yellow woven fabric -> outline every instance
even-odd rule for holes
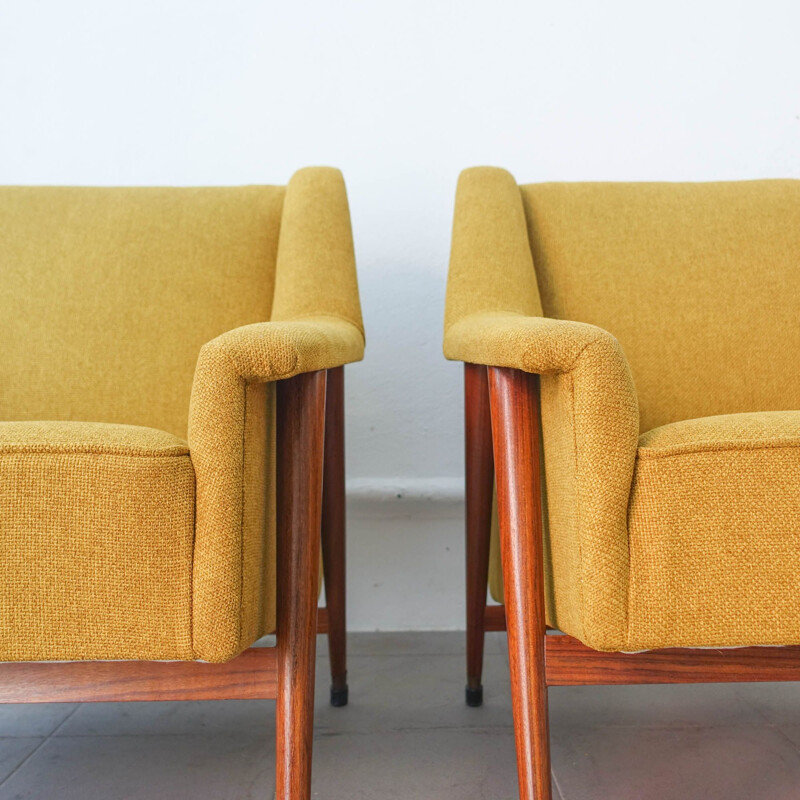
[[[200,352],[191,397],[189,427],[189,442],[197,477],[194,618],[195,651],[205,660],[216,661],[230,659],[260,635],[275,629],[275,576],[274,458],[263,459],[264,440],[252,432],[263,428],[256,416],[262,412],[264,397],[269,401],[266,429],[274,432],[273,390],[259,385],[304,372],[330,368],[361,359],[364,341],[357,287],[349,211],[342,174],[333,169],[306,169],[295,174],[287,189],[278,254],[272,322],[245,326],[226,333],[206,344]],[[262,511],[265,495],[268,511]]]
[[[203,344],[234,327],[270,319],[276,258],[285,187],[165,188],[9,187],[0,188],[0,263],[3,279],[0,308],[0,413],[5,420],[84,420],[148,426],[186,438],[189,400],[197,355]]]
[[[201,658],[218,662],[234,656],[275,625],[274,381],[303,372],[338,366],[362,358],[364,345],[347,200],[341,172],[323,167],[296,172],[288,186],[184,189],[0,188],[0,263],[5,281],[0,306],[0,419],[89,420],[147,426],[188,439],[192,470],[189,575],[175,571],[174,580],[188,580],[186,592],[168,610],[143,608],[132,630],[155,632],[129,641],[128,651],[106,637],[81,644],[82,629],[51,631],[70,644],[58,658],[87,658],[108,646],[120,659]],[[180,652],[159,633],[175,615],[192,622]],[[23,604],[10,639],[51,623]],[[98,485],[94,506],[82,512],[91,520],[122,490],[110,479]],[[84,597],[87,618],[103,616],[110,584]],[[60,571],[44,560],[38,580],[59,592]],[[120,571],[128,568],[110,543],[107,557]],[[70,500],[57,493],[48,496],[55,513]],[[153,495],[145,492],[139,501],[146,507]]]
[[[251,326],[225,334],[202,348],[192,395],[189,435],[192,458],[197,475],[197,536],[195,550],[194,634],[196,651],[203,659],[215,661],[230,658],[253,641],[253,630],[260,635],[274,629],[274,482],[271,458],[260,471],[258,465],[264,463],[261,440],[254,440],[245,433],[253,423],[250,411],[263,395],[250,393],[253,386],[304,372],[333,367],[359,358],[364,346],[361,332],[348,322],[332,318],[308,319],[298,322],[277,322]],[[264,481],[268,481],[271,513],[267,521],[257,512],[264,498]],[[258,520],[249,531],[243,522],[248,515]],[[266,585],[256,579],[265,570],[269,576]],[[248,563],[242,559],[247,549],[254,550]],[[271,588],[264,596],[264,585]]]
[[[130,658],[133,653],[168,659],[192,658],[191,614],[192,548],[194,532],[194,474],[186,442],[161,431],[131,426],[69,422],[0,422],[0,661]]]
[[[667,423],[713,415],[800,408],[800,372],[796,368],[800,342],[797,307],[800,288],[800,180],[769,180],[715,183],[643,183],[547,184],[520,186],[544,315],[590,323],[612,332],[623,348],[635,379],[640,411],[641,432]]]
[[[627,651],[667,646],[722,646],[800,644],[800,473],[800,411],[715,416],[662,426],[641,436],[631,497],[629,517],[630,557],[630,600]]]
[[[519,187],[505,170],[478,167],[462,173],[457,194],[445,320],[444,352],[448,358],[541,373],[548,622],[599,649],[618,650],[629,646],[628,592],[631,584],[627,511],[640,431],[686,418],[728,413],[800,408],[800,374],[793,366],[800,348],[800,328],[795,321],[800,285],[800,181],[763,181],[723,184],[550,184]],[[494,598],[502,600],[502,576],[495,556],[489,580]],[[671,576],[678,585],[692,575]]]

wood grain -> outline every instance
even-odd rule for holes
[[[484,630],[497,632],[500,631],[507,631],[506,622],[505,607],[502,605],[486,605],[484,612]]]
[[[275,698],[277,689],[276,648],[250,648],[233,660],[220,664],[200,662],[96,661],[86,662],[26,662],[0,663],[0,703],[170,701]]]
[[[328,370],[326,396],[321,538],[327,612],[327,628],[331,677],[331,702],[335,705],[345,705],[347,701],[346,616],[346,527],[344,367]]]
[[[486,605],[492,511],[494,468],[487,368],[481,365],[464,364],[465,430],[466,568],[466,644],[467,666],[467,702],[471,705],[480,705],[482,701],[482,677],[484,646],[485,616],[484,609]]]
[[[317,634],[327,634],[329,626],[328,617],[328,611],[326,607],[322,606],[317,609]]]
[[[536,376],[515,369],[490,367],[488,371],[496,474],[498,515],[503,573],[513,713],[516,744],[520,800],[551,800],[551,784],[547,692],[545,673],[545,617],[541,492],[539,470],[538,384]]]
[[[278,689],[276,707],[276,800],[309,800],[313,734],[315,652],[317,625],[318,577],[320,552],[326,373],[320,371],[299,375],[277,383],[277,642]]]
[[[594,650],[572,637],[564,635],[551,635],[546,637],[546,660],[547,682],[548,686],[601,685],[786,681],[800,681],[800,646],[715,649],[676,648],[633,653],[607,653]]]

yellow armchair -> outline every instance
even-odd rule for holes
[[[34,700],[278,696],[279,797],[308,797],[320,535],[329,605],[319,624],[331,636],[333,704],[345,704],[343,365],[362,359],[364,343],[348,207],[342,175],[335,169],[309,168],[296,173],[287,186],[223,188],[101,188],[11,187],[0,189],[0,263],[3,273],[0,393],[0,662],[0,700]],[[246,649],[262,636],[276,632],[277,648]]]
[[[800,675],[800,616],[796,601],[800,566],[800,397],[798,301],[800,294],[800,181],[782,180],[698,184],[518,184],[507,171],[480,167],[462,172],[457,193],[445,318],[444,354],[465,363],[467,467],[467,703],[480,705],[484,630],[508,628],[522,797],[549,798],[546,695],[549,684],[794,679]],[[486,606],[487,577],[493,597],[506,607]],[[667,650],[663,648],[745,648],[740,650]],[[545,637],[545,624],[568,635]]]

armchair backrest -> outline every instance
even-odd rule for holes
[[[520,186],[543,313],[547,316],[591,323],[608,330],[619,340],[630,363],[639,399],[642,431],[679,420],[726,413],[800,409],[800,180],[766,180],[710,183],[558,183]]]
[[[270,319],[277,252],[285,188],[276,186],[227,188],[141,188],[7,187],[0,191],[0,420],[81,420],[146,425],[186,437],[192,378],[201,345],[233,327]]]

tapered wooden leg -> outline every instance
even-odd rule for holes
[[[536,377],[522,371],[505,368],[489,368],[490,399],[497,483],[498,510],[505,593],[512,699],[520,794],[520,800],[551,800],[551,788],[545,656],[545,620],[541,502],[539,468],[538,389]]]
[[[328,637],[331,677],[330,703],[334,706],[345,706],[348,701],[346,650],[346,552],[345,470],[344,429],[345,424],[344,405],[344,367],[328,370],[326,399],[324,461],[322,508],[322,543],[326,604],[328,615]]]
[[[481,365],[465,364],[464,382],[465,398],[466,530],[466,624],[467,672],[466,703],[470,706],[481,706],[483,699],[482,675],[485,627],[484,623],[487,589],[494,472],[487,368]]]
[[[277,383],[277,633],[278,689],[276,709],[276,800],[309,800],[313,733],[315,657],[323,460],[326,373],[322,371],[297,376]]]

